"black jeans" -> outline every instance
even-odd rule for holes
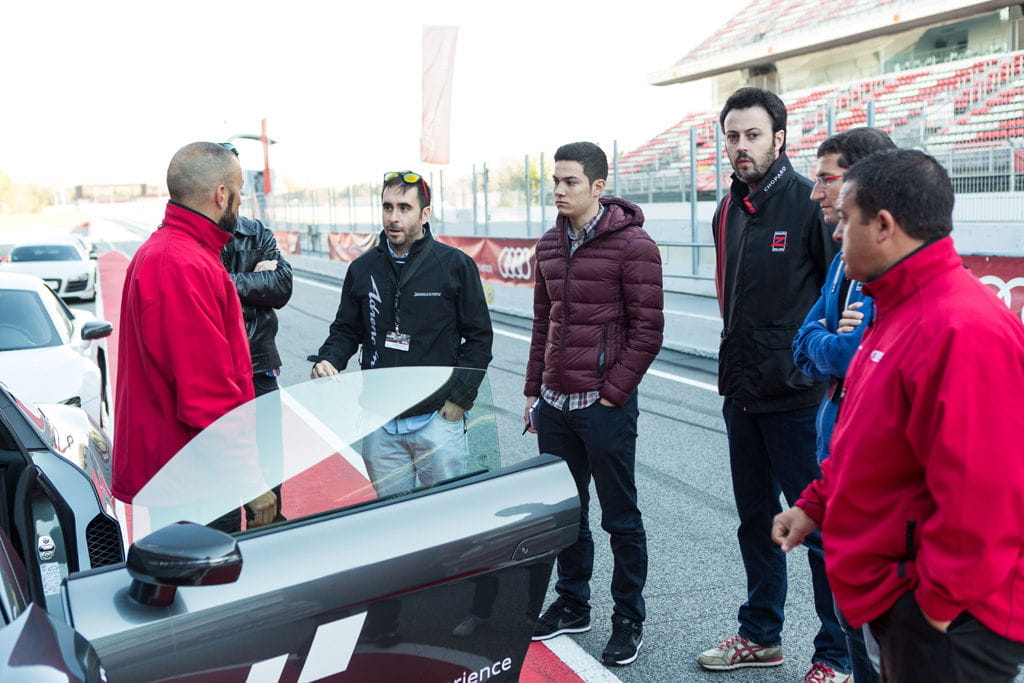
[[[815,452],[817,406],[774,413],[748,413],[727,398],[722,406],[728,437],[733,490],[740,522],[737,535],[747,581],[747,599],[738,610],[739,635],[763,646],[781,645],[788,580],[786,556],[771,539],[772,518],[782,510],[779,500],[780,491],[791,506],[811,481],[821,476]],[[820,532],[816,531],[805,539],[812,583],[815,607],[821,626],[815,638],[812,661],[821,662],[840,672],[850,673],[850,657],[843,632],[836,617],[833,599],[827,579]]]
[[[560,553],[557,559],[558,578],[555,591],[578,611],[588,611],[590,606],[590,580],[592,575],[594,552],[593,539],[589,524],[589,483],[593,478],[602,513],[601,527],[609,534],[614,561],[611,589],[616,615],[642,622],[646,615],[642,590],[646,581],[648,561],[645,532],[637,502],[634,467],[638,411],[637,396],[635,392],[622,407],[607,407],[598,402],[579,410],[558,410],[541,400],[537,410],[538,445],[541,452],[555,455],[566,461],[575,480],[581,504],[580,534],[578,540]]]
[[[939,632],[926,621],[911,590],[901,596],[888,611],[870,623],[871,632],[881,648],[882,683],[906,683],[940,681],[951,683],[997,683],[1014,681],[1024,666],[1024,643],[1010,640],[995,633],[967,612],[963,612],[949,626],[946,633]]]
[[[277,480],[280,481],[282,445],[281,440],[281,411],[279,401],[265,399],[256,405],[256,418],[258,426],[258,438],[267,440],[267,449],[261,448],[261,466],[267,477],[276,475]],[[278,377],[260,373],[254,374],[253,381],[256,398],[279,390]],[[274,522],[283,520],[281,513],[282,502],[281,495],[281,483],[272,488],[277,500]],[[245,511],[247,523],[251,523],[255,517],[246,506]]]

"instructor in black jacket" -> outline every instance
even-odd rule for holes
[[[434,240],[430,230],[430,191],[425,179],[412,171],[386,173],[381,195],[383,228],[377,247],[354,260],[347,270],[337,314],[328,336],[318,353],[308,357],[314,363],[310,378],[331,376],[343,369],[361,345],[360,365],[364,369],[425,365],[485,369],[491,359],[492,327],[477,267],[466,253]],[[464,413],[472,407],[483,372],[454,372],[445,387],[363,439],[363,459],[379,497],[450,479],[466,473],[468,452]]]

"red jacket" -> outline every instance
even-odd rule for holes
[[[847,372],[846,389],[832,443],[832,457],[823,463],[823,478],[810,484],[797,504],[822,525],[829,581],[842,611],[854,626],[883,615],[903,592],[912,590],[923,611],[936,620],[950,620],[965,610],[998,634],[1024,642],[1024,443],[1019,430],[1024,404],[1024,327],[996,297],[964,268],[949,237],[918,251],[863,288],[876,302],[876,316]]]
[[[252,368],[238,293],[218,254],[231,237],[207,217],[169,201],[163,223],[137,251],[128,268],[122,294],[118,354],[112,482],[112,493],[121,500],[130,501],[148,480],[196,434],[220,416],[253,397]]]
[[[524,395],[539,396],[541,383],[563,394],[598,390],[601,397],[621,407],[633,393],[661,347],[663,336],[662,269],[658,247],[644,230],[642,209],[620,198],[602,198],[605,214],[595,228],[594,235],[569,258],[568,219],[561,217],[540,239],[536,247],[536,273],[533,332]]]

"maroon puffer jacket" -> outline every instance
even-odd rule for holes
[[[539,396],[541,384],[564,394],[598,390],[601,397],[621,407],[636,389],[661,346],[663,337],[663,305],[661,260],[656,244],[642,228],[644,218],[641,208],[620,198],[601,198],[606,210],[592,237],[569,258],[568,221],[562,216],[540,239],[536,247],[536,281],[534,295],[534,320],[524,395]]]

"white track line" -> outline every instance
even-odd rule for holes
[[[578,675],[585,683],[611,683],[621,681],[621,679],[614,675],[611,671],[589,654],[574,640],[565,634],[542,642],[553,653]]]

